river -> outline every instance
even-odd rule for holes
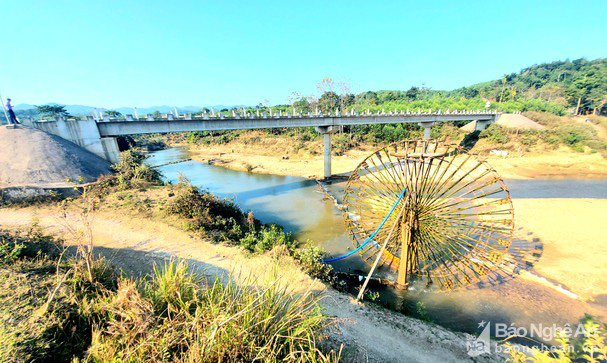
[[[252,211],[255,217],[265,223],[275,223],[281,225],[300,242],[310,240],[320,245],[332,256],[344,254],[351,246],[340,211],[321,191],[316,181],[298,177],[261,174],[238,171],[190,160],[188,151],[179,147],[150,153],[146,163],[157,167],[167,181],[176,182],[181,175],[187,177],[191,183],[219,196],[231,199],[245,211]],[[386,286],[374,287],[380,294],[380,303],[405,313],[430,320],[452,329],[478,334],[477,323],[483,320],[524,323],[541,321],[552,324],[556,320],[569,323],[570,318],[564,313],[560,316],[554,316],[554,312],[565,309],[569,303],[555,292],[515,279],[490,287],[449,293],[402,292]],[[607,198],[607,180],[563,179],[535,180],[506,180],[513,198]],[[357,255],[333,264],[335,271],[362,274],[369,268]],[[530,294],[543,296],[549,302],[541,302],[538,307],[524,308],[519,306]],[[345,186],[344,182],[327,186],[330,192],[338,201]],[[359,284],[355,279],[352,283],[352,293]],[[522,244],[528,241],[514,241]]]

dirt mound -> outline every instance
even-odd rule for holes
[[[101,175],[111,174],[110,163],[79,146],[66,140],[39,130],[23,126],[12,128],[12,126],[0,126],[0,187],[39,187],[50,188],[70,186],[74,183],[95,181]]]
[[[542,130],[546,127],[526,117],[521,114],[502,114],[499,118],[496,124],[509,128],[523,129],[527,129]]]
[[[546,127],[520,114],[501,114],[496,124],[508,128],[523,129],[527,129],[542,130]],[[476,121],[473,121],[460,128],[462,130],[470,132],[475,130]]]

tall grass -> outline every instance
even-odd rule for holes
[[[260,287],[251,278],[238,284],[232,281],[224,283],[217,279],[210,285],[201,285],[199,276],[189,271],[187,264],[173,260],[155,270],[152,280],[142,289],[137,289],[132,282],[122,281],[116,294],[109,296],[100,308],[107,316],[106,328],[95,330],[87,359],[91,361],[121,360],[126,361],[217,362],[254,361],[325,362],[338,360],[339,355],[334,353],[325,354],[318,346],[318,335],[327,325],[326,318],[321,314],[317,299],[308,292],[299,296],[290,295],[277,281]],[[132,304],[125,304],[123,296],[128,296]]]
[[[321,335],[329,323],[320,310],[318,299],[309,292],[301,295],[293,295],[277,281],[264,284],[251,278],[223,281],[217,279],[209,283],[200,275],[192,271],[185,261],[171,260],[155,267],[148,279],[137,281],[125,277],[119,278],[103,259],[94,259],[92,266],[92,281],[88,273],[88,267],[80,254],[68,259],[56,251],[59,245],[47,237],[28,234],[16,235],[0,230],[0,277],[3,281],[0,290],[0,362],[38,361],[70,361],[74,359],[90,362],[213,362],[217,361],[228,362],[244,361],[329,362],[338,360],[340,354],[321,349]]]

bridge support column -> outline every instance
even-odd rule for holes
[[[434,122],[421,122],[417,124],[425,129],[424,130],[424,138],[425,140],[429,140],[431,137],[431,128],[434,124]]]
[[[485,129],[491,124],[491,120],[476,120],[475,123],[475,131],[481,131]]]
[[[324,179],[330,178],[332,174],[331,167],[331,134],[337,130],[332,126],[320,126],[315,128],[317,132],[321,133],[323,136],[324,160],[324,171],[323,175]]]

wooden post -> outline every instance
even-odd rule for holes
[[[391,228],[389,233],[384,242],[377,256],[375,261],[364,282],[360,289],[356,299],[357,302],[361,301],[364,295],[366,288],[371,277],[378,265],[383,255],[392,235],[396,228],[396,227],[403,217],[403,212],[404,214],[406,204],[404,204],[400,211],[394,223]]]
[[[408,280],[410,252],[411,240],[412,236],[411,231],[411,225],[410,221],[411,211],[407,211],[407,214],[402,218],[401,223],[401,254],[399,264],[397,282],[397,286],[401,288],[406,288],[408,284]]]

